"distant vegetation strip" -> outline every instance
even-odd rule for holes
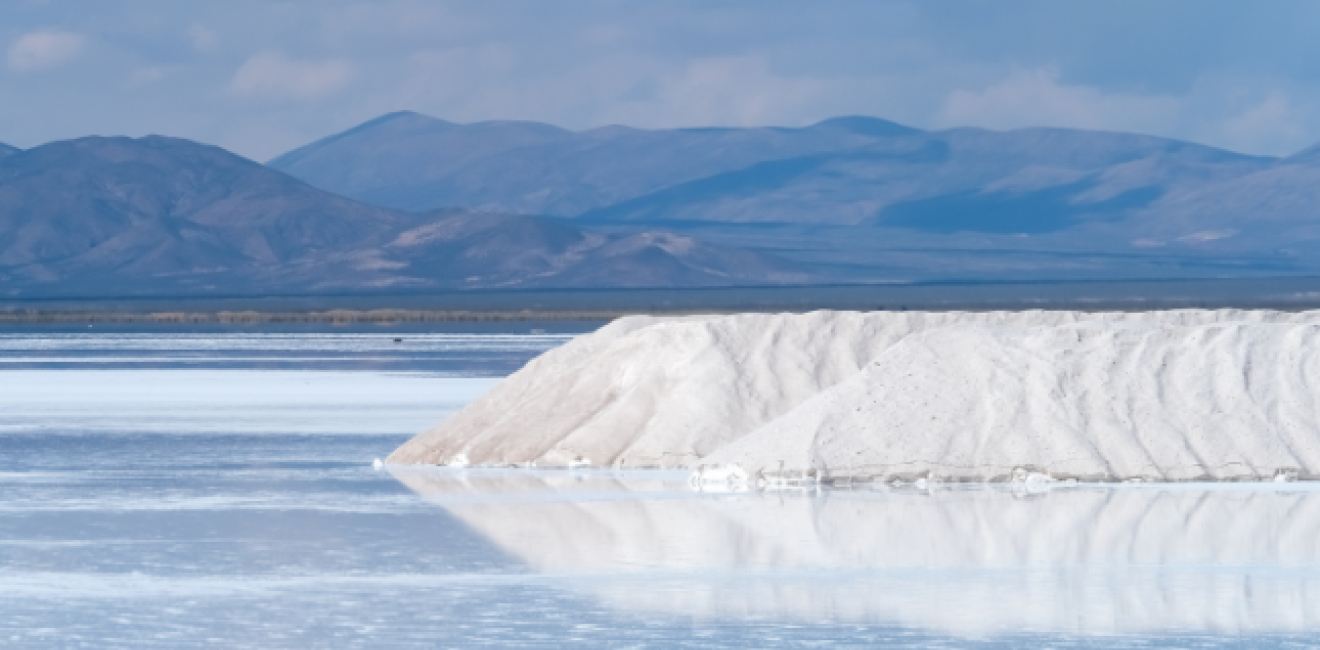
[[[32,311],[0,312],[0,324],[68,323],[73,322],[98,323],[210,323],[233,324],[366,323],[521,321],[567,320],[608,321],[636,312],[614,311],[526,311],[510,312],[488,311],[438,311],[381,309],[377,310],[335,310],[308,312],[221,311],[217,312],[131,312],[109,311]]]

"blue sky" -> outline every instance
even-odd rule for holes
[[[1056,126],[1133,131],[1182,138],[1251,153],[1286,155],[1320,139],[1320,2],[1289,0],[1254,2],[1210,0],[931,0],[925,1],[625,0],[318,0],[205,2],[172,0],[11,0],[0,5],[0,141],[23,147],[86,134],[168,134],[214,143],[260,160],[392,110],[410,109],[458,122],[526,118],[578,129],[616,123],[642,127],[802,125],[840,114],[872,114],[923,128]]]

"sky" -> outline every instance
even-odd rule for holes
[[[577,130],[612,124],[649,128],[701,126],[803,126],[838,115],[874,115],[920,128],[1052,126],[1139,132],[1205,143],[1247,153],[1286,155],[1320,141],[1320,2],[1293,0],[1254,2],[1215,0],[664,0],[223,0],[5,0],[0,9],[0,142],[21,147],[86,135],[171,135],[211,143],[260,161],[391,111],[412,110],[459,123],[501,119],[535,120]]]

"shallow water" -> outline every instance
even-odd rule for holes
[[[1307,484],[1276,486],[1079,487],[1041,491],[989,489],[695,492],[682,474],[373,468],[370,462],[489,387],[493,380],[564,337],[439,337],[379,335],[164,335],[0,334],[0,646],[9,647],[719,647],[1314,647],[1320,624],[1320,491]]]

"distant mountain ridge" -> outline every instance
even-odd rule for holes
[[[321,188],[375,204],[416,211],[441,206],[557,216],[616,233],[660,228],[714,242],[772,252],[830,271],[833,280],[848,281],[1070,277],[1195,277],[1320,271],[1320,144],[1283,159],[1240,154],[1208,146],[1146,135],[1054,128],[1031,128],[1000,132],[973,128],[925,131],[869,117],[836,118],[801,128],[638,129],[616,126],[574,132],[531,122],[489,122],[461,125],[407,112],[390,114],[272,160],[270,164]]]
[[[762,254],[703,244],[690,238],[654,233],[609,236],[537,218],[454,210],[415,214],[365,204],[319,190],[282,173],[215,147],[173,138],[150,136],[139,139],[92,137],[47,144],[0,158],[0,296],[66,295],[255,294],[354,290],[568,286],[710,286],[802,281],[810,277],[794,265]]]
[[[321,188],[364,201],[411,211],[459,206],[496,211],[569,216],[693,180],[763,162],[864,145],[880,137],[893,137],[917,131],[875,118],[846,118],[827,121],[805,129],[687,129],[652,131],[613,126],[576,133],[534,122],[487,122],[459,125],[414,113],[402,112],[388,115],[273,159],[269,165]]]
[[[87,137],[20,150],[0,144],[0,296],[273,294],[555,287],[706,287],[796,283],[1181,278],[1320,275],[1320,144],[1283,158],[1244,155],[1197,144],[1135,134],[1044,128],[1000,132],[968,128],[928,132],[872,117],[841,117],[800,128],[709,128],[649,130],[612,126],[577,132],[531,122],[453,123],[407,112],[393,113],[259,164],[216,147],[168,137]]]
[[[931,133],[871,117],[834,118],[803,128],[724,128],[648,130],[609,126],[577,133],[533,122],[489,122],[461,125],[409,112],[386,115],[276,158],[269,165],[324,189],[359,200],[406,210],[462,207],[533,214],[635,221],[639,220],[858,224],[877,220],[887,208],[962,192],[1014,193],[1086,183],[1075,192],[1105,194],[1139,185],[1134,178],[1099,177],[1109,171],[1145,161],[1160,161],[1178,177],[1239,175],[1268,166],[1276,159],[1243,155],[1205,146],[1143,135],[1042,128],[1000,132],[966,128]]]

